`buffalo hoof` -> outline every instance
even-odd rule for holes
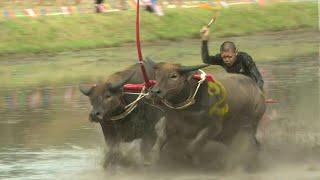
[[[193,144],[189,144],[186,149],[188,155],[192,155],[194,153],[195,147]]]
[[[192,166],[196,166],[197,167],[201,165],[201,161],[198,156],[197,156],[194,154],[186,153],[185,155],[185,159],[189,162],[190,162]]]
[[[105,160],[103,164],[103,168],[106,169],[110,169],[114,170],[116,167],[117,166],[120,164],[120,158],[121,158],[120,154],[116,153],[112,154],[107,154],[105,158]]]
[[[150,156],[148,164],[153,165],[154,165],[158,163],[160,159],[160,151],[157,149],[155,149],[153,148],[150,153]]]

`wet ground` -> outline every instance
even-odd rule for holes
[[[265,87],[267,96],[280,101],[276,104],[268,105],[267,114],[271,120],[265,123],[259,134],[260,139],[264,148],[261,154],[265,168],[255,173],[247,173],[240,170],[232,172],[206,172],[194,170],[169,170],[163,171],[140,168],[136,169],[123,169],[112,175],[101,169],[105,146],[100,128],[97,124],[90,123],[87,117],[90,109],[88,100],[77,91],[77,84],[71,83],[63,85],[54,85],[42,87],[19,88],[10,90],[0,89],[0,179],[143,179],[181,179],[185,180],[198,179],[276,179],[320,179],[320,135],[319,130],[320,126],[319,111],[319,60],[317,55],[308,55],[306,56],[298,56],[284,60],[257,63],[265,79]],[[136,147],[135,143],[127,148],[128,158],[134,158]]]

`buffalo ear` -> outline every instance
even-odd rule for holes
[[[158,65],[154,65],[152,68],[155,70],[159,69],[159,66]]]
[[[161,64],[162,63],[158,63],[154,65],[153,68],[155,70],[159,69]]]
[[[160,66],[154,65],[152,68],[155,70],[157,70],[159,67]]]
[[[163,68],[161,67],[167,63],[161,62],[159,63],[155,63],[157,64],[153,65],[153,69],[157,70]]]
[[[92,91],[93,90],[95,86],[87,87],[83,86],[79,84],[79,89],[81,92],[82,93],[87,96],[89,96]]]
[[[152,63],[156,62],[155,61],[149,57],[146,57],[146,61],[150,61]]]

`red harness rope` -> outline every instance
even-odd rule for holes
[[[206,74],[206,80],[208,81],[215,82],[216,81],[213,75],[211,74]],[[201,79],[200,74],[196,73],[198,74],[194,74],[193,77],[194,79],[199,80]]]
[[[124,86],[124,90],[127,91],[140,92],[145,85],[144,83],[142,84],[125,84]],[[208,81],[215,82],[215,79],[213,75],[209,74],[206,75],[206,80]],[[199,80],[201,79],[200,74],[196,73],[198,74],[194,74],[193,77],[194,79]],[[149,85],[152,86],[157,82],[154,80],[149,80]]]

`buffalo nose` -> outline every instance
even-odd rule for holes
[[[91,112],[91,116],[94,117],[98,117],[102,114],[99,112]]]
[[[159,88],[153,88],[152,87],[151,92],[155,94],[160,94],[160,92],[161,92]]]

